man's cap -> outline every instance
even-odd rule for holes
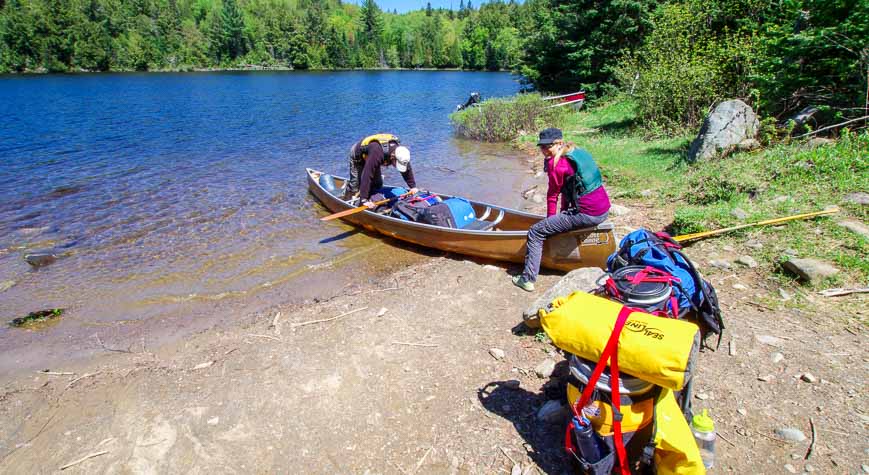
[[[557,140],[563,140],[563,135],[561,130],[557,128],[548,128],[541,131],[539,135],[538,146],[543,145],[549,145],[553,143]]]
[[[395,167],[399,172],[404,173],[407,169],[408,165],[410,161],[410,152],[408,148],[404,146],[400,146],[396,148],[395,153],[396,160]]]

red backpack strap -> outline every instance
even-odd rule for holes
[[[625,306],[620,310],[615,323],[614,328],[598,362],[587,383],[580,398],[575,405],[571,408],[574,414],[579,415],[590,399],[594,391],[595,386],[607,364],[609,359],[611,371],[612,405],[614,412],[613,416],[615,437],[614,443],[618,457],[620,470],[623,475],[629,475],[626,452],[622,438],[621,425],[622,415],[620,411],[620,404],[617,353],[619,337],[623,328],[631,313],[638,310]]]

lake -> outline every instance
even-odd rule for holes
[[[59,306],[69,310],[58,323],[35,332],[0,325],[0,371],[48,367],[59,359],[119,348],[153,346],[157,340],[181,336],[277,305],[330,297],[349,285],[368,283],[387,275],[390,268],[424,258],[422,252],[360,232],[342,223],[318,221],[327,212],[307,193],[304,170],[307,166],[346,176],[349,144],[370,133],[395,132],[410,149],[419,187],[516,207],[520,201],[517,191],[527,177],[520,153],[504,145],[481,144],[455,138],[447,116],[475,90],[487,97],[512,95],[520,88],[514,77],[503,73],[413,71],[349,72],[247,72],[0,76],[0,290],[0,320],[4,322],[37,310]],[[62,257],[53,264],[37,269],[24,262],[24,254],[50,249]],[[393,168],[384,174],[387,183],[403,183]]]

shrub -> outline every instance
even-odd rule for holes
[[[507,98],[491,99],[485,101],[479,105],[451,114],[450,119],[457,133],[461,136],[477,140],[492,142],[512,140],[520,135],[533,132],[543,128],[561,126],[567,113],[566,107],[551,108],[552,103],[542,100],[541,94],[533,93]]]

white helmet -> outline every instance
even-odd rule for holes
[[[398,146],[395,151],[395,156],[396,160],[395,167],[399,172],[404,173],[407,169],[408,165],[410,161],[410,152],[408,148],[404,146]]]

